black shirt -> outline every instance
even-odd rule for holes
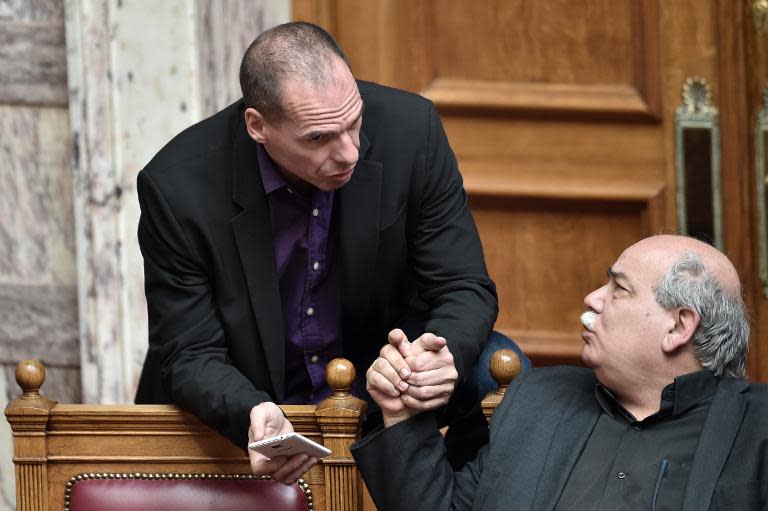
[[[570,476],[556,507],[556,511],[575,510],[604,510],[608,511],[627,510],[680,510],[693,457],[711,401],[720,381],[711,371],[704,370],[678,377],[662,391],[659,411],[639,422],[620,404],[609,390],[598,383],[595,390],[596,397],[603,410]]]

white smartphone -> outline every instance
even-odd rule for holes
[[[253,450],[269,458],[276,456],[287,456],[302,453],[319,458],[325,457],[331,454],[331,450],[297,433],[289,433],[268,438],[259,441],[253,442],[248,445],[249,449]]]

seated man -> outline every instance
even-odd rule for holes
[[[317,403],[331,393],[324,379],[326,363],[344,355],[358,367],[369,366],[389,337],[394,348],[420,347],[425,331],[444,337],[446,345],[428,354],[430,373],[406,391],[412,407],[424,408],[467,379],[497,316],[496,288],[488,275],[456,161],[434,106],[421,96],[354,79],[343,51],[326,31],[309,23],[295,22],[274,27],[258,37],[245,52],[239,73],[244,98],[179,134],[163,148],[138,175],[137,188],[141,209],[138,237],[144,260],[149,326],[149,346],[136,397],[136,403],[172,403],[186,409],[244,449],[249,442],[293,430],[276,403]],[[291,483],[316,461],[304,455],[270,460],[250,451],[253,472]],[[453,399],[456,417],[470,407]]]
[[[665,235],[647,238],[628,248],[608,271],[608,283],[586,296],[582,359],[589,368],[555,367],[526,371],[512,383],[492,420],[490,442],[459,472],[453,472],[445,461],[434,418],[428,413],[418,414],[397,396],[397,380],[387,370],[389,364],[377,359],[368,372],[368,388],[384,412],[384,426],[353,446],[353,454],[379,510],[424,510],[472,509],[495,510],[577,510],[656,509],[697,511],[709,509],[734,510],[768,509],[768,387],[744,381],[749,328],[737,273],[725,255],[710,246],[687,237]],[[405,362],[418,365],[418,355]]]

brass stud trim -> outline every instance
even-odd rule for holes
[[[76,483],[80,481],[92,479],[98,480],[102,479],[153,480],[261,480],[271,480],[271,476],[256,476],[252,474],[208,474],[204,473],[200,474],[194,473],[140,473],[85,473],[76,475],[70,478],[66,485],[64,500],[64,511],[71,511],[70,507],[71,495],[73,489]],[[299,487],[305,495],[307,506],[309,511],[313,511],[313,500],[311,488],[307,482],[302,478],[297,481]]]

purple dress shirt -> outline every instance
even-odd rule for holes
[[[333,213],[334,192],[325,192],[314,188],[310,196],[304,196],[293,189],[273,163],[263,146],[258,145],[258,160],[270,214],[285,331],[286,367],[286,384],[284,404],[317,403],[332,393],[325,381],[325,366],[334,358],[343,356],[341,318],[341,265],[336,256],[338,248],[338,231]]]

